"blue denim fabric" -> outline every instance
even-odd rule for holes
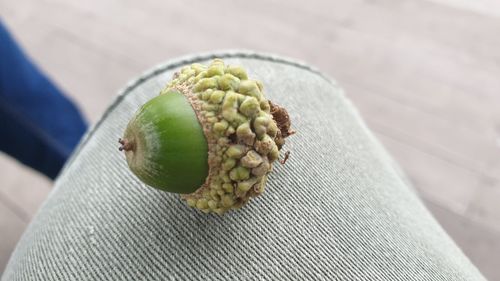
[[[0,21],[0,150],[6,153],[27,165],[51,178],[55,178],[87,128],[86,123],[77,108],[26,56]]]

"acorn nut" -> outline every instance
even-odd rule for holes
[[[294,133],[290,128],[290,119],[285,109],[268,101],[264,96],[262,83],[248,78],[247,72],[241,67],[225,65],[221,59],[215,59],[207,66],[200,64],[194,64],[182,68],[157,96],[148,101],[137,111],[128,124],[123,136],[119,141],[121,145],[120,150],[124,151],[129,168],[141,181],[150,186],[168,192],[179,193],[189,206],[200,210],[205,213],[215,213],[221,215],[229,210],[239,208],[246,204],[251,198],[261,194],[264,190],[267,175],[272,171],[272,163],[279,158],[279,150],[283,147],[285,138]]]

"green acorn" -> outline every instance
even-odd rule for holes
[[[141,107],[130,121],[120,142],[130,168],[139,179],[148,185],[169,192],[179,193],[189,206],[197,208],[206,213],[213,212],[221,214],[229,210],[241,207],[251,198],[261,194],[264,190],[267,175],[271,172],[273,162],[277,160],[285,138],[294,133],[290,128],[289,116],[285,109],[272,103],[265,98],[262,91],[263,87],[259,81],[248,79],[246,71],[241,67],[225,65],[221,59],[214,59],[210,65],[192,64],[181,69],[160,93]]]

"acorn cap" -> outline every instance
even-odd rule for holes
[[[267,101],[262,92],[263,86],[259,81],[248,79],[246,71],[242,67],[226,66],[222,60],[216,59],[208,66],[195,64],[182,68],[161,92],[159,96],[154,98],[142,106],[130,122],[121,141],[130,169],[146,184],[166,191],[180,193],[189,206],[199,209],[206,213],[213,212],[221,214],[229,210],[241,207],[251,198],[261,194],[265,188],[266,177],[272,169],[272,163],[279,158],[279,151],[284,144],[284,138],[292,134],[289,117],[285,109]]]

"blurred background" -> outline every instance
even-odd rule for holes
[[[444,228],[485,275],[492,280],[500,280],[500,2],[495,0],[361,0],[339,1],[197,1],[51,0],[0,0],[0,17],[26,52],[49,77],[78,104],[91,124],[96,122],[118,92],[127,82],[158,63],[189,53],[229,48],[250,49],[296,58],[314,66],[337,80],[360,111],[370,127],[401,165],[427,205]],[[4,154],[0,155],[0,274],[20,236],[50,191],[52,183],[49,179],[21,165]]]

